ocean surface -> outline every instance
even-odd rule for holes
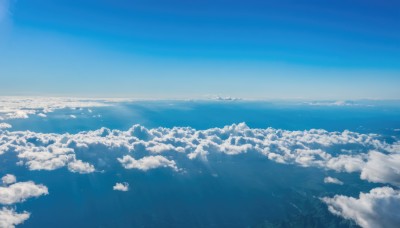
[[[83,174],[69,172],[65,167],[51,171],[43,170],[30,170],[25,166],[15,165],[18,160],[14,153],[1,154],[0,171],[1,176],[11,173],[18,177],[18,181],[33,181],[47,186],[50,194],[33,199],[29,199],[16,206],[17,211],[29,211],[32,215],[20,227],[285,227],[357,227],[355,222],[332,214],[325,203],[321,201],[321,197],[331,197],[337,194],[356,197],[362,192],[367,192],[374,188],[387,185],[360,180],[360,173],[341,172],[315,167],[304,167],[294,164],[283,164],[272,161],[259,153],[243,153],[235,155],[217,154],[209,157],[206,161],[199,159],[192,160],[175,157],[176,164],[184,171],[177,172],[168,168],[150,169],[146,171],[134,169],[126,169],[117,162],[110,162],[104,170],[95,164],[96,154],[113,153],[100,147],[90,152],[93,156],[88,156],[81,152],[76,156],[84,161],[94,163],[98,172]],[[214,128],[222,128],[228,125],[244,123],[250,128],[270,128],[297,131],[316,129],[323,129],[330,132],[347,130],[365,134],[379,134],[384,141],[391,142],[400,138],[400,105],[395,102],[368,102],[336,104],[328,104],[293,102],[205,101],[142,101],[138,102],[123,102],[112,106],[87,108],[61,109],[47,114],[46,118],[31,116],[26,119],[15,119],[5,120],[13,126],[9,131],[30,131],[40,133],[66,133],[75,134],[82,131],[96,130],[103,127],[125,131],[134,125],[139,124],[149,129],[158,128],[189,127],[199,130]],[[129,192],[116,191],[112,188],[116,182],[129,182]],[[342,180],[343,185],[323,183],[327,175]]]

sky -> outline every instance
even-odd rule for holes
[[[125,97],[149,99],[176,99],[203,98],[215,96],[227,96],[254,99],[400,99],[400,5],[399,1],[339,0],[314,1],[310,0],[277,1],[195,0],[191,1],[175,0],[166,1],[158,0],[79,0],[32,0],[26,1],[0,0],[0,95],[56,96],[107,97]]]

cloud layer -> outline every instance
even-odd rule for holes
[[[46,113],[52,112],[58,109],[71,108],[78,108],[99,107],[112,105],[116,102],[127,101],[132,101],[128,99],[100,99],[66,98],[58,97],[60,98],[40,97],[0,97],[0,120],[10,119],[27,118],[31,115],[37,115],[41,117],[46,117]],[[1,15],[1,8],[2,6],[0,1],[0,17]]]
[[[11,153],[15,154],[18,160],[17,164],[24,166],[31,170],[45,170],[49,171],[61,168],[65,168],[72,172],[83,174],[91,173],[96,171],[95,164],[107,164],[113,161],[126,169],[137,169],[145,172],[157,168],[166,168],[176,171],[184,170],[180,166],[180,162],[188,162],[196,160],[206,163],[215,156],[230,156],[250,154],[257,154],[275,162],[286,164],[293,164],[305,167],[313,167],[340,172],[359,173],[361,179],[372,182],[389,184],[393,187],[400,187],[400,142],[395,140],[387,143],[381,136],[374,134],[363,134],[349,131],[337,132],[330,132],[319,129],[300,131],[290,131],[272,128],[262,129],[249,128],[246,124],[242,123],[218,128],[212,128],[204,130],[197,130],[189,127],[159,128],[149,129],[139,125],[135,125],[125,131],[103,128],[96,130],[69,134],[39,133],[28,131],[10,131],[8,127],[0,129],[0,154]],[[371,193],[361,193],[359,199],[338,195],[332,198],[323,198],[324,202],[328,204],[330,212],[345,218],[352,219],[362,226],[369,227],[389,227],[399,221],[389,213],[398,210],[398,191],[390,187],[372,189]],[[0,187],[0,204],[10,204],[21,202],[28,198],[47,194],[47,188],[41,185],[37,185],[32,182],[22,182],[11,184],[13,180],[7,177],[4,183],[9,182],[10,186]],[[323,182],[327,183],[344,184],[339,180],[328,176]],[[118,183],[112,189],[124,191],[129,187],[123,183]],[[363,205],[368,205],[368,211],[363,210]],[[384,209],[380,209],[379,204],[384,208],[391,208],[391,211]],[[383,220],[387,221],[383,224],[379,224]]]
[[[95,172],[95,166],[78,158],[91,156],[99,160],[114,156],[126,169],[137,169],[145,171],[160,167],[168,167],[176,171],[179,169],[179,161],[175,161],[174,157],[185,157],[190,160],[199,159],[206,162],[210,156],[221,154],[232,155],[251,153],[258,153],[275,162],[287,164],[295,164],[305,167],[315,167],[342,172],[359,172],[362,179],[372,182],[391,184],[395,186],[400,186],[400,143],[396,141],[392,143],[385,142],[379,135],[371,134],[362,134],[348,131],[338,132],[331,132],[316,129],[301,131],[290,131],[270,128],[264,129],[253,129],[242,123],[219,128],[213,128],[205,130],[197,130],[189,127],[161,128],[148,129],[136,124],[126,131],[112,130],[106,128],[74,134],[48,134],[25,131],[10,131],[6,129],[0,130],[0,154],[8,152],[14,152],[19,160],[18,164],[27,166],[31,170],[53,170],[66,167],[71,171],[83,174]],[[104,154],[98,151],[109,151]]]

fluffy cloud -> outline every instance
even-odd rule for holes
[[[198,130],[188,127],[162,128],[149,129],[136,124],[126,131],[114,130],[103,128],[93,131],[80,132],[75,134],[48,134],[25,131],[18,131],[0,130],[0,155],[7,152],[16,152],[20,164],[25,165],[31,170],[51,170],[66,167],[72,172],[87,173],[94,171],[94,165],[78,160],[79,157],[97,160],[111,159],[118,159],[125,167],[137,168],[143,170],[147,170],[154,166],[169,167],[176,169],[175,157],[184,155],[189,159],[200,159],[207,162],[208,157],[220,154],[233,155],[251,153],[258,153],[273,161],[286,164],[295,164],[306,167],[312,166],[342,172],[361,172],[361,178],[369,181],[399,185],[400,142],[387,143],[377,134],[362,134],[350,131],[336,132],[315,129],[302,131],[290,131],[272,128],[262,129],[253,129],[242,123],[223,127]],[[145,158],[137,160],[130,156],[130,154]],[[161,156],[167,153],[170,159]],[[383,169],[375,170],[382,165]]]
[[[9,209],[4,207],[1,209],[0,210],[0,227],[5,228],[14,228],[16,224],[17,225],[21,224],[28,219],[29,219],[30,215],[30,213],[26,212],[18,213],[13,210],[14,209]]]
[[[26,199],[34,197],[38,197],[42,195],[46,195],[48,194],[48,190],[46,186],[42,185],[38,185],[31,181],[27,181],[29,182],[21,182],[15,183],[5,187],[0,187],[0,204],[10,205],[15,203],[24,202]]]
[[[374,188],[368,193],[360,193],[359,198],[347,197],[348,196],[337,195],[332,198],[326,197],[322,199],[328,206],[329,211],[334,214],[342,217],[346,219],[352,219],[359,225],[365,228],[395,228],[399,227],[400,221],[400,191],[389,187],[384,187],[380,188]]]
[[[167,167],[171,168],[176,171],[180,170],[177,168],[175,161],[171,160],[159,155],[155,156],[148,156],[137,160],[130,156],[131,155],[126,155],[122,158],[118,158],[118,160],[122,165],[124,168],[129,169],[138,169],[144,171],[161,167]]]
[[[16,177],[14,175],[10,174],[6,174],[6,175],[2,177],[2,180],[3,184],[7,184],[6,185],[15,183],[16,181]]]
[[[123,183],[117,183],[113,186],[113,190],[120,191],[125,191],[125,192],[129,190],[129,184],[125,182]]]
[[[362,170],[361,175],[361,179],[367,180],[371,182],[382,183],[390,183],[400,187],[400,153],[394,154],[385,154],[374,151],[369,153],[369,158],[367,162]]]
[[[336,178],[330,177],[325,177],[324,179],[324,183],[328,183],[333,184],[343,185],[343,182]]]
[[[86,162],[82,162],[81,160],[76,160],[74,161],[69,163],[68,165],[68,169],[72,172],[76,172],[81,174],[85,174],[94,172],[95,170],[94,166]]]

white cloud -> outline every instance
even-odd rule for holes
[[[122,165],[124,168],[129,169],[138,169],[144,171],[161,167],[168,167],[173,169],[177,172],[179,170],[176,165],[175,161],[171,160],[159,155],[155,156],[148,156],[137,160],[130,156],[130,155],[126,155],[122,158],[118,158],[118,160]]]
[[[73,119],[76,119],[78,117],[75,115],[70,115],[69,117]]]
[[[328,183],[333,184],[343,185],[343,182],[336,178],[330,177],[325,177],[324,179],[324,183]]]
[[[374,151],[369,152],[369,158],[367,162],[362,170],[361,175],[361,179],[367,180],[371,182],[382,183],[389,183],[400,187],[400,153],[392,154],[385,154]]]
[[[0,129],[7,129],[12,127],[13,126],[7,123],[0,123]]]
[[[0,97],[0,120],[3,119],[29,118],[29,115],[37,114],[42,117],[44,117],[45,113],[52,112],[57,109],[74,108],[82,108],[97,107],[108,106],[112,105],[117,102],[126,101],[133,101],[130,99],[98,99],[76,98],[50,97]],[[3,6],[3,13],[7,4],[1,4],[9,1],[0,1],[0,17],[1,17],[2,8]]]
[[[117,183],[113,186],[113,190],[120,191],[128,191],[129,189],[129,184],[125,182],[123,183]]]
[[[2,177],[2,180],[3,184],[7,184],[6,185],[15,183],[16,181],[16,177],[14,175],[10,174],[6,174],[6,175]]]
[[[48,194],[48,190],[46,186],[42,185],[38,185],[31,181],[27,181],[29,182],[18,182],[5,187],[0,187],[0,204],[3,204],[8,205],[16,203],[23,202],[29,198],[34,197],[38,197],[42,195],[46,195]]]
[[[114,130],[103,128],[93,131],[80,132],[75,134],[60,134],[38,133],[27,131],[0,131],[0,155],[7,152],[15,152],[20,160],[18,164],[26,165],[30,170],[51,170],[68,167],[70,171],[82,172],[94,171],[94,167],[88,163],[85,167],[77,159],[77,152],[87,151],[81,156],[93,157],[97,153],[95,157],[100,160],[106,158],[101,156],[119,157],[127,167],[131,166],[140,167],[144,161],[152,164],[152,157],[142,160],[135,160],[127,154],[139,152],[142,156],[167,153],[171,157],[185,155],[189,159],[200,159],[206,162],[209,155],[216,154],[233,155],[251,153],[258,153],[273,161],[285,164],[295,164],[306,167],[310,166],[333,170],[340,172],[360,172],[363,179],[374,182],[389,183],[395,185],[399,185],[400,142],[388,143],[382,140],[380,136],[375,134],[362,134],[348,131],[336,132],[314,129],[302,131],[290,131],[272,128],[262,129],[253,129],[242,123],[223,127],[198,130],[188,127],[162,128],[149,129],[136,124],[126,131]],[[376,167],[383,166],[379,163],[387,164],[382,169],[375,171]],[[162,165],[172,166],[175,159]],[[99,153],[103,150],[109,151],[111,153]],[[154,163],[161,161],[155,159]],[[124,155],[129,156],[123,159]]]
[[[95,170],[94,166],[86,162],[82,162],[81,160],[76,160],[74,161],[69,163],[68,165],[68,169],[72,172],[76,172],[81,174],[85,174],[94,172]]]
[[[36,115],[40,116],[38,117],[46,118],[47,116],[47,115],[43,113],[40,113]]]
[[[400,223],[400,191],[389,187],[373,188],[369,193],[360,193],[359,198],[348,197],[340,195],[336,195],[332,198],[325,197],[322,199],[328,206],[329,211],[334,214],[344,218],[354,220],[359,225],[365,228],[398,228]]]
[[[356,155],[341,155],[332,158],[327,161],[326,166],[329,169],[335,170],[341,172],[346,172],[350,173],[355,172],[359,172],[363,169],[367,155],[365,154],[358,154]]]
[[[357,106],[361,105],[353,101],[345,101],[340,100],[336,101],[317,101],[305,102],[301,104],[305,104],[313,106]]]
[[[29,219],[30,215],[31,214],[25,211],[21,213],[19,213],[15,212],[15,210],[2,207],[4,208],[0,209],[0,227],[3,228],[13,228],[17,225],[21,224],[28,219]]]

